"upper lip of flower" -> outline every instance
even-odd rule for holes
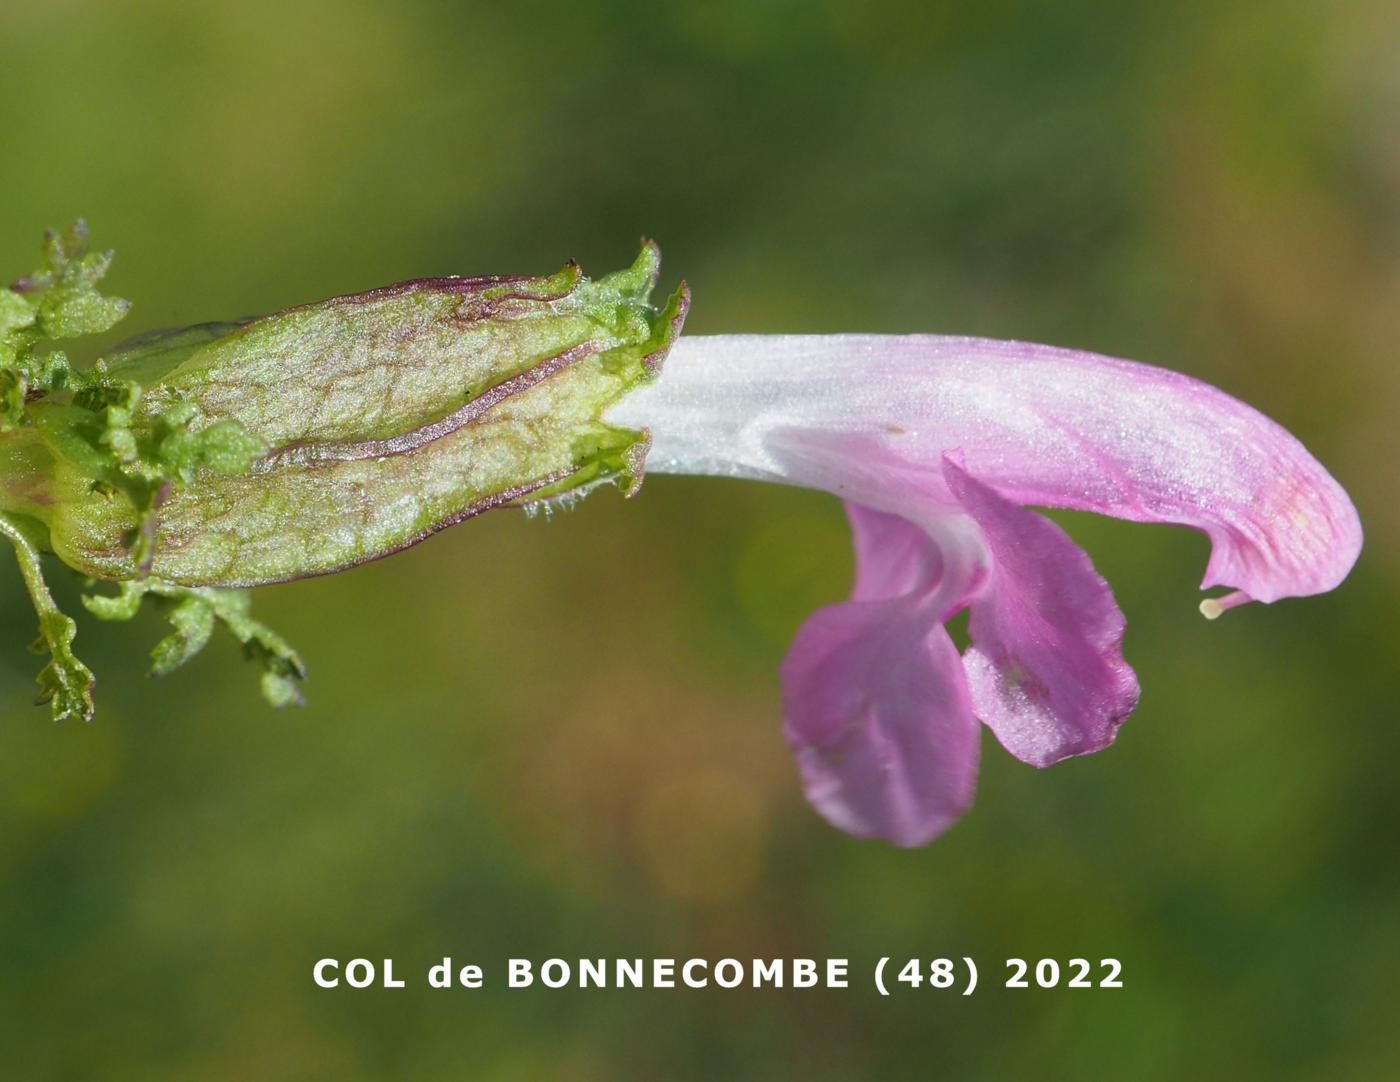
[[[785,726],[810,800],[830,821],[852,833],[920,845],[947,828],[970,803],[976,779],[978,719],[1016,756],[1039,767],[1107,746],[1138,699],[1138,682],[1120,652],[1125,622],[1106,582],[1060,528],[1025,505],[1093,511],[1125,519],[1188,525],[1209,535],[1213,550],[1202,586],[1235,586],[1235,593],[1202,605],[1210,617],[1243,600],[1269,601],[1330,590],[1342,581],[1360,553],[1361,527],[1346,493],[1294,437],[1254,409],[1199,380],[1134,362],[1026,343],[929,336],[737,336],[681,338],[660,379],[609,410],[609,421],[651,428],[650,471],[757,477],[824,489],[846,499],[857,548],[857,578],[851,600],[819,611],[801,628],[783,667]],[[971,646],[960,660],[942,622],[969,606]]]

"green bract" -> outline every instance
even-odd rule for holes
[[[552,277],[428,278],[308,305],[244,323],[210,324],[142,336],[77,372],[46,341],[109,328],[127,308],[95,290],[110,258],[87,255],[81,226],[46,242],[44,267],[0,295],[0,531],[16,545],[52,660],[40,679],[57,717],[91,717],[91,675],[70,652],[74,624],[54,607],[40,575],[38,553],[49,549],[84,576],[123,582],[120,596],[86,599],[102,618],[130,617],[148,594],[168,603],[176,632],[156,649],[156,674],[171,670],[201,648],[216,622],[228,626],[265,667],[264,690],[278,704],[296,699],[302,663],[279,637],[249,618],[240,588],[336,571],[395,552],[481,511],[558,499],[609,481],[634,491],[647,445],[644,433],[601,423],[603,410],[654,373],[680,330],[689,297],[683,284],[659,312],[648,303],[659,268],[659,250],[648,241],[630,269],[590,282],[572,262]]]

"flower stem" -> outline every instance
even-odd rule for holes
[[[76,634],[76,624],[58,608],[43,577],[39,547],[32,536],[35,526],[16,516],[0,513],[0,533],[14,545],[19,568],[39,619],[39,638],[31,649],[38,653],[50,653],[51,659],[37,677],[41,688],[38,703],[51,702],[54,720],[90,720],[93,713],[92,690],[95,680],[92,673],[72,652],[71,644]]]

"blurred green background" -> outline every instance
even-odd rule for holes
[[[14,572],[0,582],[0,1073],[7,1079],[483,1078],[1400,1078],[1397,664],[1400,509],[1395,490],[1400,279],[1398,9],[1386,0],[1131,5],[717,0],[703,4],[201,3],[53,0],[0,11],[4,275],[30,270],[40,229],[83,213],[119,256],[110,289],[136,302],[124,331],[247,314],[426,274],[551,271],[572,255],[595,275],[625,264],[643,232],[663,242],[669,287],[684,273],[695,292],[689,331],[933,331],[1043,340],[1163,363],[1223,385],[1295,431],[1353,493],[1369,535],[1356,573],[1336,594],[1202,621],[1195,608],[1206,543],[1189,532],[1062,515],[1118,592],[1145,698],[1112,750],[1038,773],[986,741],[978,805],[950,835],[918,852],[844,838],[808,812],[778,728],[777,665],[802,618],[847,590],[852,558],[836,500],[758,485],[655,477],[631,503],[608,491],[549,521],[490,514],[398,557],[338,576],[261,591],[258,612],[299,646],[312,667],[308,710],[274,714],[228,641],[160,685],[141,676],[161,622],[81,623],[79,651],[101,678],[96,722],[56,727],[34,706],[33,616]],[[858,980],[848,992],[500,991],[501,962],[507,956],[850,956]],[[927,989],[879,999],[866,976],[878,956],[975,955],[984,986],[969,999]],[[1003,990],[1001,958],[1120,957],[1123,991]],[[310,969],[320,957],[395,957],[407,990],[321,991]],[[497,991],[427,991],[420,974],[443,955],[487,965]],[[75,610],[78,584],[60,575],[59,598]]]

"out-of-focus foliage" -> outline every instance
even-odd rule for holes
[[[105,678],[98,721],[57,727],[31,706],[33,617],[17,574],[0,575],[0,1038],[7,1076],[39,1079],[759,1077],[1381,1078],[1400,1073],[1393,1033],[1400,909],[1397,683],[1400,505],[1393,497],[1400,299],[1395,5],[1237,0],[1217,4],[817,3],[504,5],[64,0],[0,12],[0,73],[7,149],[0,251],[23,266],[37,228],[84,213],[121,257],[113,289],[134,300],[141,327],[236,318],[415,276],[621,265],[643,232],[662,241],[669,287],[684,273],[695,293],[689,331],[937,331],[1057,342],[1167,364],[1236,392],[1296,432],[1352,492],[1369,536],[1354,578],[1333,595],[1201,621],[1194,604],[1206,546],[1185,532],[1062,516],[1118,592],[1144,700],[1110,751],[1038,773],[988,749],[978,806],[946,839],[912,854],[841,837],[806,810],[778,730],[776,666],[795,627],[814,605],[843,596],[851,567],[840,508],[822,495],[657,476],[629,504],[606,493],[546,522],[495,512],[384,563],[259,593],[258,612],[299,644],[317,683],[306,712],[267,712],[226,641],[155,686],[134,677],[140,652],[120,626],[83,621],[79,646]],[[984,986],[969,1000],[927,990],[883,1000],[862,980],[847,992],[504,992],[505,956],[601,956],[849,955],[862,978],[878,956],[973,954],[984,964]],[[497,990],[324,992],[310,981],[318,957],[394,957],[413,982],[444,955],[486,964]],[[1001,957],[1121,957],[1122,992],[999,990]],[[79,584],[53,575],[59,602],[74,612]]]

